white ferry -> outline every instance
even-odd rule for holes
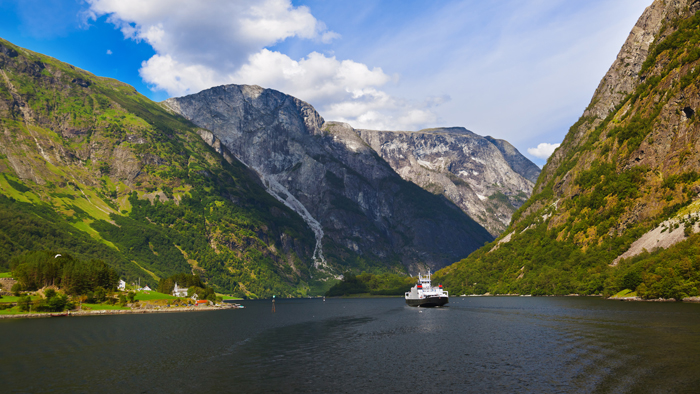
[[[427,276],[418,275],[418,282],[410,291],[405,293],[405,298],[406,302],[409,306],[420,307],[428,307],[443,306],[449,302],[448,296],[448,292],[444,291],[441,284],[437,287],[432,287],[431,282],[431,273],[429,271]]]

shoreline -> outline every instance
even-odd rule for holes
[[[220,306],[201,306],[181,307],[159,308],[140,309],[102,310],[71,311],[65,312],[53,312],[14,314],[0,315],[0,319],[40,318],[61,317],[72,317],[108,315],[140,314],[159,313],[197,312],[201,312],[232,309],[241,309],[233,304],[230,306],[226,305]],[[58,314],[62,315],[66,313],[69,315],[63,316],[50,316]]]
[[[635,296],[633,297],[615,297],[617,298],[609,297],[605,300],[617,301],[638,302],[672,302],[695,303],[700,303],[700,297],[698,296],[692,297],[688,297],[684,298],[679,301],[673,298],[667,299],[657,298],[659,299],[644,299],[640,297]]]

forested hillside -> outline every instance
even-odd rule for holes
[[[436,273],[435,280],[443,281],[451,292],[472,293],[571,294],[613,294],[625,289],[645,298],[681,298],[697,295],[700,284],[700,241],[697,224],[700,187],[700,125],[696,112],[700,104],[700,4],[692,1],[664,1],[656,0],[642,15],[614,63],[600,84],[589,106],[543,169],[530,199],[515,213],[509,227],[500,238],[461,261]]]
[[[155,286],[159,280],[184,272],[196,273],[218,291],[256,297],[272,295],[305,295],[311,292],[321,293],[331,285],[322,280],[329,274],[315,270],[312,259],[315,241],[313,233],[299,216],[267,193],[254,173],[229,155],[214,150],[198,135],[206,132],[137,93],[133,87],[111,79],[99,77],[69,65],[0,40],[0,268],[7,269],[11,258],[29,251],[48,250],[69,253],[81,259],[102,259],[113,267],[129,282],[137,280]]]

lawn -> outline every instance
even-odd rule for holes
[[[0,273],[0,278],[12,278],[12,273],[10,272],[6,272],[4,273]]]
[[[0,310],[0,315],[7,315],[20,314],[29,313],[27,312],[21,312],[19,311],[19,307],[16,306],[8,309]]]
[[[20,297],[10,296],[2,296],[2,298],[0,298],[0,303],[4,303],[17,302],[19,298]],[[36,300],[42,299],[42,297],[37,295],[38,296],[32,296],[31,298],[33,301]]]
[[[220,294],[217,293],[217,297],[218,296],[222,297],[223,300],[243,300],[243,298],[236,297],[228,295]]]
[[[163,299],[176,299],[177,297],[153,291],[149,291],[145,292],[138,292],[136,295],[135,300],[138,301],[145,301]]]

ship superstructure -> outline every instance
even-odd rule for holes
[[[422,307],[429,307],[442,306],[449,303],[448,292],[444,291],[441,284],[434,288],[431,283],[431,273],[429,270],[427,275],[423,276],[419,273],[418,278],[418,282],[410,291],[405,293],[405,298],[406,302],[409,306]]]

